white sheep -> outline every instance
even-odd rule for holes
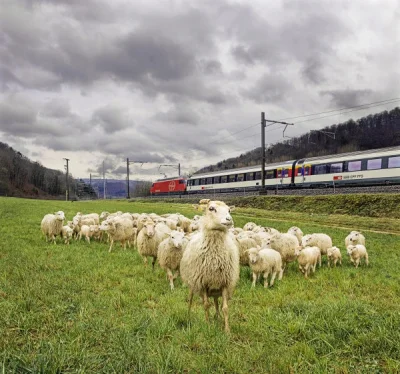
[[[61,235],[64,240],[64,243],[69,245],[72,238],[73,233],[73,229],[68,225],[66,225],[62,227]],[[69,222],[71,222],[70,220]]]
[[[259,246],[247,250],[248,254],[250,267],[253,272],[253,278],[252,287],[255,287],[256,281],[263,272],[264,280],[264,287],[267,288],[268,287],[268,278],[271,273],[271,278],[269,284],[269,286],[273,286],[276,275],[279,274],[277,279],[281,280],[283,275],[282,260],[280,253],[272,249],[268,248],[263,248],[263,249]]]
[[[128,219],[124,219],[119,217],[114,218],[110,219],[109,218],[101,223],[100,228],[101,231],[105,231],[108,235],[110,240],[110,245],[109,252],[111,252],[113,245],[115,241],[120,241],[122,246],[126,251],[126,244],[128,240],[132,237],[133,233],[133,228],[132,221]]]
[[[75,238],[77,240],[80,234],[81,228],[84,225],[90,226],[91,225],[95,225],[95,219],[91,217],[87,217],[87,218],[78,213],[73,219],[73,227]]]
[[[298,246],[298,242],[297,237],[291,234],[284,233],[280,233],[274,235],[263,242],[264,246],[274,249],[281,254],[283,267],[285,270],[287,263],[296,260],[295,251]]]
[[[312,233],[314,234],[309,234],[304,236],[302,239],[301,245],[304,247],[311,246],[309,247],[315,246],[319,248],[321,252],[322,256],[327,254],[327,250],[333,246],[332,244],[332,240],[328,235],[321,233]]]
[[[249,249],[257,246],[257,242],[252,238],[247,235],[246,232],[242,232],[236,236],[236,239],[239,251],[239,261],[240,265],[245,266],[249,266],[249,259],[248,252],[247,252]]]
[[[184,232],[175,230],[170,233],[168,237],[161,242],[158,247],[157,257],[159,262],[160,267],[164,269],[167,273],[171,289],[172,291],[174,288],[174,284],[173,280],[179,276],[179,268],[183,253],[186,241]],[[177,273],[173,274],[174,270]]]
[[[235,208],[227,206],[224,202],[202,199],[199,205],[193,206],[197,209],[201,209],[204,213],[200,230],[192,236],[183,255],[180,268],[182,280],[188,285],[190,290],[189,297],[189,314],[190,312],[194,294],[198,294],[202,297],[206,320],[209,321],[209,297],[213,297],[216,311],[216,318],[220,315],[218,303],[218,297],[222,297],[222,310],[224,317],[225,331],[229,333],[228,306],[228,301],[232,295],[237,282],[239,278],[239,252],[233,236],[228,230],[233,225],[233,221],[230,212]]]
[[[347,252],[350,257],[350,261],[353,263],[356,268],[358,267],[362,259],[364,258],[365,262],[365,263],[368,267],[369,263],[368,254],[365,246],[361,244],[356,244],[358,245],[351,245],[347,247]]]
[[[100,221],[99,214],[95,213],[92,213],[88,214],[82,215],[82,219],[85,220],[92,219],[94,220],[94,224],[98,225]]]
[[[100,226],[96,224],[97,225],[91,225],[89,226],[90,228],[91,237],[100,241],[102,236],[102,231],[100,231]]]
[[[342,256],[339,248],[335,246],[334,247],[328,248],[327,253],[328,263],[328,267],[330,267],[332,262],[335,268],[338,261],[341,266],[342,264]]]
[[[137,246],[138,252],[142,257],[145,264],[147,265],[147,257],[152,257],[153,259],[152,263],[153,271],[157,258],[158,247],[163,240],[168,237],[171,231],[165,224],[161,223],[155,224],[154,221],[148,218],[143,224],[143,226],[137,236]]]
[[[305,247],[297,246],[295,254],[296,252],[297,259],[299,266],[300,271],[304,274],[306,280],[311,271],[315,273],[317,262],[321,267],[321,252],[319,248],[315,246],[309,247]]]
[[[86,225],[82,225],[81,228],[79,235],[79,240],[81,240],[83,236],[84,238],[85,236],[85,240],[90,244],[90,238],[92,237],[93,233],[90,228],[92,226]]]
[[[304,235],[302,231],[299,227],[293,226],[290,228],[289,228],[287,233],[291,234],[297,237],[299,244],[300,246],[302,241],[303,235]]]
[[[63,211],[59,211],[53,214],[49,214],[45,215],[41,222],[41,229],[46,238],[46,242],[51,239],[55,245],[56,243],[56,236],[61,235],[63,224],[65,219],[65,215]]]
[[[245,224],[243,228],[244,231],[252,231],[257,225],[257,224],[253,222],[249,222]]]
[[[355,245],[360,244],[365,246],[365,239],[364,235],[357,231],[352,231],[345,239],[345,245],[346,249],[349,245]]]

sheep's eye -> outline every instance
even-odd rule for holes
[[[215,211],[217,210],[213,207],[209,207],[209,211]]]

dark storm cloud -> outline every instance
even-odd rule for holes
[[[322,95],[326,95],[330,96],[333,104],[337,107],[350,107],[358,105],[365,103],[367,99],[373,95],[373,91],[368,89],[356,90],[358,89],[347,89],[343,90],[335,90],[321,91],[320,94]]]
[[[266,103],[270,102],[275,103],[284,100],[285,94],[291,90],[291,86],[285,77],[281,75],[275,74],[266,74],[252,87],[244,93],[247,97],[258,103]]]
[[[173,124],[184,124],[197,125],[200,120],[200,116],[193,110],[185,106],[174,108],[166,112],[161,112],[157,114],[154,118],[161,122],[167,122]]]

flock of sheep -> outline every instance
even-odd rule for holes
[[[321,256],[326,254],[329,266],[343,263],[340,249],[332,245],[332,240],[327,234],[317,233],[304,235],[299,227],[291,227],[286,234],[269,227],[263,227],[249,221],[243,228],[234,227],[231,212],[234,208],[227,205],[223,202],[204,199],[193,208],[203,212],[202,216],[196,215],[192,220],[178,213],[159,215],[154,213],[146,214],[116,212],[111,214],[107,212],[87,214],[77,213],[73,219],[64,226],[65,216],[62,211],[52,214],[48,214],[42,219],[41,228],[47,239],[56,243],[56,237],[61,236],[64,242],[69,245],[71,238],[80,239],[84,237],[89,244],[91,239],[110,242],[110,252],[115,242],[120,242],[122,247],[134,245],[147,265],[147,257],[152,258],[153,269],[158,258],[159,265],[166,271],[171,289],[174,289],[174,281],[180,274],[183,281],[189,288],[189,314],[194,294],[198,295],[202,298],[207,322],[209,318],[210,298],[214,300],[217,318],[222,310],[226,332],[230,331],[228,319],[228,302],[239,278],[240,265],[251,267],[254,287],[259,277],[263,274],[265,287],[272,286],[276,277],[281,281],[286,265],[296,260],[301,271],[307,279],[311,271],[315,272],[317,264],[321,265]],[[358,267],[362,258],[368,266],[368,256],[365,246],[365,237],[359,232],[353,231],[345,238],[345,245],[351,262]],[[222,296],[222,308],[218,304],[218,298]]]

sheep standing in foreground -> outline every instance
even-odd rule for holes
[[[271,278],[269,284],[271,286],[273,286],[276,275],[279,273],[278,279],[281,280],[283,275],[282,260],[280,253],[272,249],[268,248],[261,249],[260,245],[259,247],[252,248],[248,250],[248,255],[249,259],[250,267],[253,272],[253,278],[252,287],[255,287],[257,279],[262,272],[264,276],[264,287],[267,288],[268,286],[268,277],[271,273]]]
[[[347,252],[350,257],[350,261],[353,263],[356,268],[358,267],[363,257],[367,266],[369,265],[368,254],[365,246],[360,244],[356,244],[358,245],[349,245],[347,248]]]
[[[173,280],[179,276],[179,270],[180,262],[182,258],[184,247],[185,236],[184,232],[175,230],[170,233],[168,237],[161,242],[158,248],[157,256],[159,263],[160,267],[164,269],[167,273],[171,289],[172,291],[174,288],[174,284]],[[175,276],[172,272],[176,271]]]
[[[303,237],[301,242],[303,247],[311,246],[309,247],[315,246],[319,248],[320,250],[322,255],[326,255],[327,254],[327,250],[333,246],[332,244],[332,240],[328,235],[321,233],[312,233],[314,234],[309,234]]]
[[[116,218],[106,220],[101,223],[100,228],[101,231],[105,231],[108,235],[110,240],[110,245],[109,252],[111,252],[115,241],[120,241],[122,246],[126,251],[126,242],[132,237],[133,233],[133,225],[131,220],[115,217]]]
[[[285,269],[287,264],[295,260],[296,258],[295,251],[298,246],[298,242],[297,237],[291,234],[284,233],[280,233],[273,236],[264,241],[263,240],[263,245],[270,248],[274,249],[280,253],[282,258],[283,269]]]
[[[56,243],[56,236],[61,235],[62,231],[63,224],[65,219],[65,215],[63,211],[59,211],[54,214],[49,214],[45,215],[41,222],[41,229],[46,238],[46,242],[51,239],[55,245]]]
[[[163,240],[166,239],[171,231],[165,224],[161,223],[156,225],[153,220],[147,219],[143,224],[143,226],[137,236],[137,248],[139,253],[143,259],[146,266],[147,264],[147,257],[152,257],[153,259],[152,263],[153,271],[157,259],[158,247]]]
[[[345,239],[345,245],[346,249],[349,245],[355,245],[360,244],[365,246],[365,239],[364,235],[357,231],[352,231]]]
[[[64,240],[64,243],[69,245],[72,238],[73,233],[73,229],[68,225],[66,225],[62,227],[62,230],[61,235]]]
[[[228,230],[234,224],[230,213],[233,208],[220,201],[211,201],[207,199],[202,199],[196,209],[200,208],[204,213],[201,224],[200,230],[192,236],[183,255],[180,267],[182,280],[187,284],[190,290],[189,297],[189,315],[190,312],[194,294],[198,294],[202,297],[206,320],[209,321],[209,297],[213,297],[216,311],[216,319],[220,315],[218,303],[218,297],[222,297],[222,310],[224,317],[225,331],[230,332],[228,316],[228,301],[232,295],[237,282],[239,278],[239,252],[233,236]]]
[[[321,252],[319,248],[315,246],[311,247],[306,247],[304,248],[300,246],[296,248],[296,254],[299,266],[300,271],[304,274],[305,278],[307,279],[310,273],[311,269],[314,274],[315,272],[317,263],[319,263],[321,267]]]
[[[342,264],[342,256],[339,248],[337,247],[330,247],[332,248],[328,248],[327,253],[328,263],[328,267],[330,267],[332,262],[335,268],[338,261],[341,266]]]

